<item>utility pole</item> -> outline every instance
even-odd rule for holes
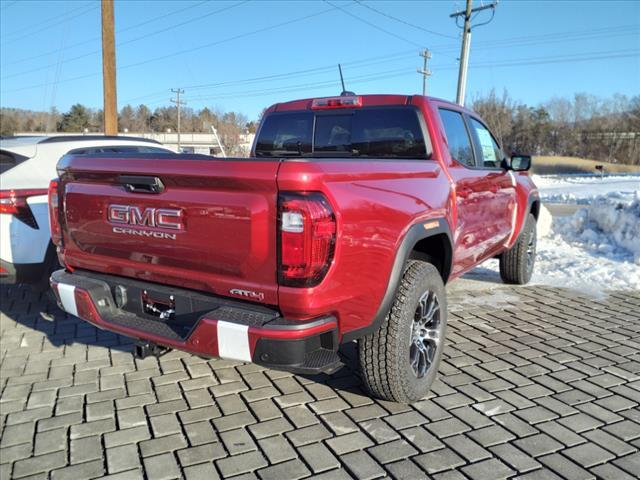
[[[103,71],[103,103],[104,131],[105,135],[117,135],[118,131],[117,120],[116,68],[113,0],[102,0],[101,7],[102,31],[102,49]]]
[[[419,53],[420,56],[423,57],[423,69],[417,68],[417,72],[423,75],[423,86],[422,93],[424,97],[427,93],[427,78],[433,74],[428,68],[428,60],[432,58],[431,52],[427,48]]]
[[[187,103],[180,100],[180,95],[184,93],[183,89],[177,88],[179,89],[171,89],[171,93],[172,92],[176,94],[176,99],[171,99],[169,100],[177,105],[177,141],[178,151],[180,154],[181,147],[180,143],[181,125],[181,106]]]
[[[469,54],[471,39],[471,29],[474,27],[487,24],[492,20],[498,2],[495,1],[490,4],[480,6],[472,9],[472,0],[466,0],[466,6],[465,10],[454,12],[449,18],[455,18],[457,23],[459,17],[464,17],[463,33],[463,37],[461,49],[459,73],[457,89],[456,101],[459,105],[464,106],[466,89]],[[471,26],[471,20],[472,14],[487,9],[492,9],[492,18],[488,21],[477,25]]]

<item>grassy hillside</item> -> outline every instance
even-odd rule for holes
[[[532,172],[538,174],[598,173],[594,166],[599,165],[604,165],[605,173],[640,173],[640,166],[634,165],[615,164],[587,159],[572,157],[550,156],[534,156],[532,163]]]

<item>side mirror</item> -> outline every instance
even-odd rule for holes
[[[529,155],[512,155],[509,161],[509,169],[516,171],[527,171],[531,168],[532,157]]]

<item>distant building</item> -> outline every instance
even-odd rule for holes
[[[181,151],[187,153],[196,153],[217,156],[222,156],[221,150],[214,134],[212,133],[180,133]],[[157,133],[121,132],[120,136],[140,137],[155,140],[172,149],[177,150],[177,133],[173,132],[167,133]],[[241,151],[241,155],[248,155],[254,139],[255,134],[250,133],[241,135],[239,148]],[[15,136],[36,136],[51,135],[51,133],[20,132],[15,134]],[[56,136],[77,135],[81,135],[84,133],[81,132],[77,133],[55,133]],[[95,133],[90,134],[95,136]]]

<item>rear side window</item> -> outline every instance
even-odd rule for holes
[[[504,156],[500,148],[490,132],[484,125],[475,119],[471,118],[470,121],[474,133],[477,150],[476,150],[481,159],[483,168],[499,168],[502,160]]]
[[[368,108],[330,112],[312,112],[272,115],[266,119],[256,144],[256,152],[258,156],[295,154],[317,154],[321,156],[355,157],[430,158],[430,151],[425,140],[416,110],[410,107],[388,108]],[[304,128],[304,133],[300,133],[300,128]],[[300,148],[296,145],[301,142]]]
[[[445,131],[451,157],[458,162],[471,167],[475,166],[472,145],[469,135],[462,116],[459,112],[445,109],[439,109],[440,115]]]
[[[299,155],[297,154],[311,153],[312,149],[313,113],[311,112],[298,113],[274,114],[267,117],[260,131],[256,146],[256,154],[263,156],[277,156],[291,154]]]
[[[29,158],[6,150],[0,150],[0,174],[5,173],[25,160]]]

